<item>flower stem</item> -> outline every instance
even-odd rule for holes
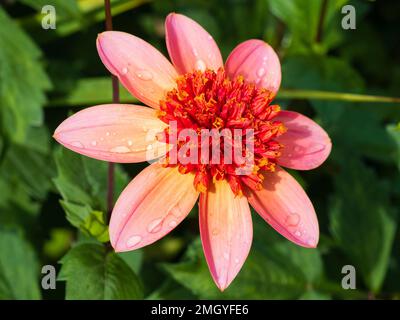
[[[107,207],[108,213],[107,218],[109,219],[113,208],[114,202],[114,197],[113,199],[114,191],[114,163],[110,162],[108,164],[108,175],[107,198]],[[106,30],[109,31],[113,30],[112,24],[112,20],[111,7],[110,0],[104,0],[105,12],[105,16]],[[119,103],[119,82],[117,77],[113,75],[112,78],[112,84],[113,100],[112,98],[113,103]]]
[[[400,103],[400,98],[398,97],[377,96],[373,95],[369,95],[350,93],[338,92],[334,92],[314,90],[290,89],[280,89],[278,93],[277,98],[282,99],[302,99],[317,100],[340,101],[356,102],[387,103]]]
[[[322,41],[324,25],[326,13],[327,12],[328,0],[323,0],[322,2],[319,20],[318,22],[318,26],[315,40],[318,44],[319,43]]]

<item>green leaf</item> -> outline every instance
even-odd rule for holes
[[[119,300],[136,299],[141,299],[143,296],[141,286],[137,277],[128,265],[115,253],[107,250],[103,245],[95,244],[81,244],[71,249],[61,260],[62,267],[57,280],[66,281],[66,299],[71,300],[95,300],[102,299],[106,300],[115,299]]]
[[[100,211],[106,211],[107,207],[106,201],[107,189],[107,181],[108,163],[103,161],[95,160],[78,154],[63,148],[59,148],[55,153],[55,158],[58,175],[54,180],[57,188],[62,195],[64,200],[78,204],[91,206],[94,209]],[[116,166],[115,171],[115,179],[114,194],[119,194],[127,184],[128,180],[127,175],[120,166]]]
[[[76,18],[80,16],[80,11],[76,0],[67,0],[69,1],[61,0],[20,0],[18,1],[37,10],[40,12],[44,6],[49,5],[53,6],[55,8],[57,16],[64,18],[72,19]]]
[[[97,78],[90,78],[80,79],[75,86],[66,97],[51,100],[48,105],[49,107],[58,106],[73,106],[94,105],[108,103],[112,100],[112,84],[111,77],[99,77]],[[120,94],[120,103],[136,103],[139,101],[131,95],[122,85],[119,86]]]
[[[213,281],[207,267],[200,241],[197,241],[190,246],[183,260],[175,264],[163,264],[164,270],[175,280],[200,298],[225,299],[292,299],[299,298],[310,288],[317,285],[323,275],[323,268],[321,259],[317,250],[306,249],[298,247],[278,236],[263,222],[258,217],[255,223],[253,245],[249,256],[240,273],[224,293],[220,293]]]
[[[325,52],[330,48],[334,47],[341,41],[343,30],[339,27],[341,18],[340,9],[346,2],[346,0],[327,1],[325,10],[323,13],[323,0],[294,0],[290,1],[268,1],[272,13],[285,23],[290,32],[290,51],[299,53],[303,52]],[[320,25],[321,14],[324,14],[323,23],[320,31]]]
[[[49,154],[50,150],[50,136],[46,128],[34,128],[30,127],[27,131],[29,138],[22,142],[10,145],[5,156],[0,168],[3,179],[7,180],[9,184],[20,184],[26,193],[36,199],[44,199],[52,186],[51,179],[54,175],[54,164]]]
[[[50,88],[50,82],[39,60],[41,56],[40,50],[18,25],[10,19],[4,10],[0,8],[0,48],[0,103],[1,107],[0,111],[1,127],[2,132],[11,140],[20,142],[24,141],[27,136],[27,131],[30,126],[40,126],[43,121],[43,114],[41,109],[46,101],[44,91]]]
[[[108,242],[109,240],[108,227],[103,212],[94,210],[89,206],[78,205],[73,203],[61,200],[60,202],[63,208],[66,213],[67,220],[74,226],[78,228],[83,232],[88,235],[93,237],[101,242]]]
[[[342,250],[347,256],[350,264],[354,265],[357,271],[361,275],[369,289],[375,292],[379,291],[385,276],[396,229],[396,222],[393,209],[390,204],[388,185],[378,179],[374,173],[360,162],[348,158],[340,171],[336,174],[335,179],[336,194],[331,198],[330,213],[330,227],[333,235]]]
[[[130,251],[117,253],[119,257],[123,259],[128,266],[136,273],[139,273],[142,265],[143,259],[143,251],[141,250],[134,250]]]
[[[40,299],[41,295],[40,294],[38,274],[39,276],[38,263],[35,253],[31,246],[22,238],[21,234],[13,231],[0,228],[0,299]]]
[[[53,180],[63,199],[60,203],[66,213],[67,220],[74,226],[78,228],[87,235],[89,235],[102,242],[107,242],[109,239],[107,222],[105,216],[106,209],[107,175],[108,165],[106,162],[94,160],[77,154],[60,147],[55,154],[58,176]],[[115,194],[119,194],[127,183],[127,176],[118,165],[115,171]]]

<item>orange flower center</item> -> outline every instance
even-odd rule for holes
[[[236,195],[242,194],[244,184],[253,189],[261,189],[263,176],[258,171],[263,170],[273,171],[283,146],[274,139],[287,130],[282,123],[273,119],[280,113],[280,106],[270,104],[274,96],[269,90],[257,88],[253,83],[245,83],[244,78],[240,76],[232,80],[227,77],[224,69],[220,68],[217,72],[210,70],[187,73],[177,79],[177,88],[168,92],[165,99],[160,104],[159,118],[169,125],[161,139],[171,144],[172,148],[166,156],[165,166],[177,166],[182,174],[191,173],[195,174],[194,184],[198,191],[205,192],[212,182],[216,180],[226,179]]]

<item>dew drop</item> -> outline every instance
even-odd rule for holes
[[[71,145],[78,148],[84,148],[84,146],[81,142],[77,141],[73,141],[75,142],[71,142]]]
[[[142,80],[147,81],[151,80],[153,78],[153,74],[149,71],[145,70],[139,70],[136,72],[136,76]]]
[[[262,66],[259,70],[258,68],[257,75],[258,77],[262,77],[265,73],[265,70]]]
[[[234,261],[237,265],[239,263],[239,259],[237,258],[236,257]]]
[[[135,246],[141,242],[142,238],[141,236],[135,235],[131,237],[127,240],[127,241],[126,245],[130,248]]]
[[[311,237],[312,238],[308,238],[306,242],[309,246],[315,246],[315,239]]]
[[[96,146],[97,145],[97,141],[93,140],[91,143],[92,146]]]
[[[148,150],[152,150],[153,149],[153,145],[149,144],[151,145],[149,145],[145,148]]]
[[[174,220],[170,221],[168,225],[170,228],[174,228],[177,224],[178,223]]]
[[[300,220],[300,216],[296,213],[295,214],[294,212],[287,216],[285,222],[287,226],[297,226],[299,224]]]
[[[163,219],[161,218],[159,218],[154,220],[148,225],[147,230],[150,233],[156,233],[161,230]]]
[[[301,232],[297,230],[294,234],[296,234],[294,235],[300,237],[301,236]]]
[[[126,153],[130,152],[130,149],[128,147],[124,146],[118,146],[116,147],[115,147],[111,149],[110,148],[110,152],[121,153]]]
[[[128,140],[127,143],[130,147],[131,146],[133,145],[133,142],[130,140]]]
[[[196,58],[198,56],[198,52],[196,48],[193,48],[192,51],[193,54]]]
[[[121,71],[123,75],[126,75],[128,72],[128,68],[126,67],[124,67]]]
[[[110,136],[110,132],[106,132],[106,136]]]
[[[225,260],[229,260],[230,255],[228,254],[230,253],[226,252],[223,254],[223,256]]]
[[[195,69],[196,69],[203,72],[206,70],[206,65],[204,61],[200,59],[196,61],[195,65]]]

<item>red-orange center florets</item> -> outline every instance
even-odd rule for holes
[[[263,177],[259,171],[264,170],[273,171],[283,146],[274,139],[287,130],[282,123],[273,119],[280,113],[280,106],[270,104],[274,96],[269,90],[258,88],[252,83],[248,83],[240,76],[234,79],[228,79],[224,69],[220,68],[217,72],[210,70],[187,73],[177,79],[177,88],[168,92],[165,99],[160,104],[159,118],[171,126],[165,130],[164,140],[174,146],[166,157],[166,166],[177,166],[182,174],[191,173],[195,174],[194,184],[197,190],[204,192],[210,185],[211,181],[226,179],[235,194],[241,195],[245,184],[252,189],[261,189]],[[209,139],[204,139],[204,133],[208,131],[222,134],[215,137],[211,135]],[[186,129],[190,129],[196,136],[180,135]],[[239,150],[239,156],[250,161],[238,161],[233,153]],[[219,158],[215,158],[215,149],[219,149]],[[182,153],[184,158],[192,158],[189,162],[182,159]]]

